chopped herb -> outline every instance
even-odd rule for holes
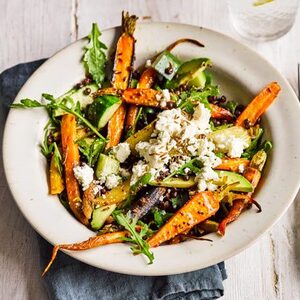
[[[130,237],[128,238],[124,238],[125,241],[135,244],[131,248],[134,254],[143,254],[148,257],[149,261],[149,264],[153,264],[154,256],[150,249],[149,245],[145,239],[143,238],[147,237],[148,230],[149,230],[147,225],[143,223],[139,222],[139,226],[141,226],[141,229],[138,233],[136,230],[137,220],[135,219],[130,218],[128,214],[126,215],[125,215],[119,211],[115,211],[112,215],[118,224],[122,226],[130,233]]]
[[[259,148],[259,150],[264,150],[267,154],[273,147],[273,145],[271,141],[267,140],[266,141],[265,140]]]
[[[103,50],[108,48],[99,40],[101,33],[96,23],[92,23],[92,30],[88,36],[89,40],[89,44],[85,47],[86,51],[83,57],[83,61],[88,72],[93,78],[97,84],[102,84],[105,79],[105,74],[106,56]]]
[[[252,141],[248,148],[242,153],[241,157],[249,159],[251,159],[255,153],[259,150],[259,148],[263,134],[264,130],[261,128],[259,128],[256,136]]]
[[[41,103],[35,100],[33,100],[26,98],[27,99],[23,99],[19,102],[21,103],[11,104],[11,106],[9,107],[14,108],[38,108],[43,107],[45,106]]]
[[[142,187],[148,184],[150,181],[152,177],[153,176],[149,173],[144,174],[142,177],[139,178],[137,182],[130,187],[132,193],[134,194]]]

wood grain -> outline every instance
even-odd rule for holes
[[[296,89],[297,79],[297,64],[300,60],[300,21],[299,14],[294,28],[285,36],[278,40],[266,43],[255,43],[243,40],[233,30],[228,19],[225,1],[215,0],[104,0],[54,0],[50,1],[28,0],[23,1],[17,0],[0,0],[0,71],[12,65],[22,62],[49,56],[70,42],[88,34],[92,21],[97,21],[102,29],[120,24],[121,10],[127,10],[140,16],[140,21],[144,22],[155,21],[163,21],[182,22],[211,28],[225,33],[244,42],[257,51],[277,67]],[[229,277],[225,282],[225,295],[223,299],[230,300],[271,299],[300,299],[300,242],[298,230],[300,223],[300,206],[299,201],[295,201],[287,213],[274,228],[254,245],[226,262]],[[0,183],[0,204],[6,209],[0,211],[0,238],[2,246],[0,248],[0,299],[45,299],[46,295],[39,278],[38,251],[35,233],[21,215],[13,202],[4,179]],[[0,178],[4,178],[2,165],[0,165]],[[296,199],[300,200],[299,193]]]

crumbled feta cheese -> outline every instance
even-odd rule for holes
[[[240,138],[236,138],[235,136],[231,135],[232,136],[219,135],[218,137],[214,139],[215,147],[216,145],[217,150],[227,154],[228,156],[232,158],[236,158],[241,157],[241,153],[242,154],[244,149],[248,147],[249,145],[246,141]]]
[[[211,167],[207,166],[205,166],[201,171],[200,173],[196,175],[195,180],[196,181],[198,182],[198,187],[199,191],[203,191],[209,188],[213,188],[213,186],[207,184],[211,180],[218,180],[218,175]]]
[[[120,176],[113,174],[111,174],[106,177],[106,179],[105,186],[109,189],[111,189],[119,185],[121,179]]]
[[[151,67],[151,60],[149,59],[147,59],[145,65],[145,67]]]
[[[203,163],[204,167],[198,178],[200,190],[208,189],[207,182],[218,177],[212,168],[213,168],[221,163],[221,159],[216,156],[214,152],[215,148],[214,144],[207,139],[207,134],[211,131],[209,122],[210,116],[210,112],[201,102],[196,108],[192,117],[185,113],[179,109],[173,109],[164,111],[158,114],[154,132],[148,142],[141,142],[136,145],[136,150],[142,158],[138,163],[133,166],[132,173],[131,184],[135,183],[141,176],[148,172],[155,178],[161,173],[167,172],[171,173],[177,170],[194,157],[196,157]],[[213,185],[209,185],[211,189],[215,188]]]
[[[76,166],[73,168],[73,172],[75,177],[81,185],[83,190],[84,191],[85,191],[93,180],[94,170],[86,164],[82,164],[84,165],[79,166],[81,165]]]
[[[130,173],[127,169],[121,168],[119,170],[120,175],[124,178],[128,178],[130,175]]]
[[[170,101],[171,99],[170,93],[168,89],[163,89],[162,92],[163,97],[165,101]]]
[[[238,169],[239,173],[243,173],[245,169],[245,166],[241,164],[238,166]]]
[[[117,146],[113,147],[112,152],[117,160],[121,163],[125,162],[128,157],[129,157],[130,153],[130,148],[128,143],[124,142],[125,143],[119,143]]]

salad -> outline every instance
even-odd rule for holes
[[[133,67],[135,42],[134,34],[137,17],[122,13],[122,31],[116,45],[112,70],[109,70],[109,58],[97,24],[93,24],[83,55],[82,61],[87,77],[60,97],[42,93],[42,100],[24,99],[12,105],[13,108],[46,108],[50,118],[45,127],[45,134],[41,146],[41,151],[48,161],[49,171],[49,194],[58,196],[61,203],[79,221],[96,233],[86,241],[73,244],[56,245],[53,250],[52,257],[44,272],[47,272],[60,249],[79,251],[114,243],[129,243],[134,254],[144,254],[151,264],[154,259],[151,248],[166,244],[180,243],[188,239],[207,240],[204,235],[214,232],[224,236],[227,225],[237,219],[243,211],[253,204],[261,211],[261,207],[252,197],[259,182],[272,142],[263,139],[264,130],[260,123],[260,117],[275,99],[281,88],[276,82],[270,83],[245,107],[221,94],[219,88],[214,82],[210,71],[212,60],[201,56],[201,48],[205,46],[198,41],[186,38],[176,41],[154,56],[146,60],[142,66]],[[199,48],[199,56],[184,62],[172,52],[183,43]]]

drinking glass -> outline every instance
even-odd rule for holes
[[[234,27],[240,35],[248,39],[259,41],[264,41],[276,39],[284,35],[290,30],[294,23],[300,0],[227,0],[231,20]]]

